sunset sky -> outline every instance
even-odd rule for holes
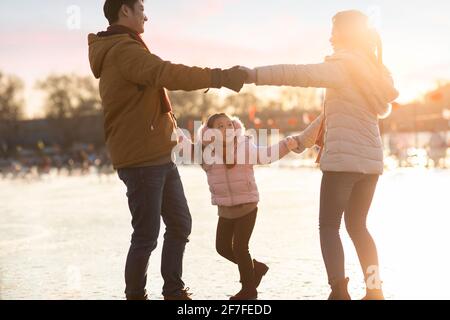
[[[185,0],[153,1],[147,0],[145,8],[150,19],[144,37],[152,51],[164,59],[179,63],[211,67],[226,67],[239,64],[250,66],[284,63],[313,63],[322,61],[331,51],[328,40],[331,26],[331,17],[340,10],[359,9],[372,15],[384,41],[386,63],[393,73],[401,93],[400,102],[407,102],[418,97],[427,90],[435,87],[437,80],[450,80],[450,0],[399,0],[395,1],[331,0],[306,1],[302,0]],[[44,78],[47,74],[74,72],[81,74],[90,74],[87,56],[87,33],[104,30],[108,24],[102,13],[103,0],[44,0],[40,1],[23,0],[11,2],[0,1],[0,70],[17,75],[25,80],[28,116],[38,116],[43,102],[33,88],[35,80]],[[80,29],[71,30],[68,26],[69,19],[68,8],[74,5],[80,9],[81,19]]]

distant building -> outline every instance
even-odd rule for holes
[[[55,120],[51,119],[41,119],[20,121],[15,124],[0,122],[0,144],[6,144],[11,146],[18,145],[25,147],[32,147],[36,146],[38,142],[42,141],[46,145],[58,145],[70,147],[74,143],[84,143],[98,145],[104,145],[103,117],[100,115],[96,116],[92,116],[70,119]]]

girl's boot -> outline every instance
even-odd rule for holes
[[[252,283],[245,283],[243,282],[241,291],[234,296],[231,297],[230,300],[255,300],[258,298],[258,294],[254,281],[250,282]]]
[[[253,260],[254,265],[255,283],[255,287],[258,288],[262,280],[262,279],[267,273],[269,269],[269,268],[266,264],[256,261],[258,260]]]

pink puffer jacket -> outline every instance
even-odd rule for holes
[[[234,206],[242,204],[253,203],[259,202],[259,194],[254,174],[253,165],[237,165],[231,169],[229,169],[224,165],[216,165],[203,166],[207,174],[207,177],[212,199],[212,204],[219,206]]]
[[[202,168],[205,170],[211,194],[213,205],[222,206],[234,206],[244,204],[259,202],[259,194],[255,178],[253,166],[258,164],[265,165],[276,161],[287,155],[290,151],[285,140],[280,141],[280,142],[269,147],[264,147],[256,146],[250,137],[244,136],[245,130],[242,124],[238,119],[234,119],[233,123],[239,135],[236,147],[235,159],[240,155],[245,155],[245,161],[241,162],[230,169],[226,165],[222,164],[223,160],[220,156],[210,164],[202,164]],[[203,137],[207,128],[203,127],[198,131]]]

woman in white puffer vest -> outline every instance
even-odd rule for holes
[[[385,117],[391,112],[390,103],[398,97],[398,92],[395,88],[390,73],[382,61],[382,47],[379,34],[368,26],[368,17],[361,12],[352,10],[338,13],[333,19],[333,32],[330,40],[334,48],[334,54],[326,59],[324,63],[307,65],[279,65],[248,69],[248,84],[327,88],[324,106],[324,114],[307,129],[300,140],[306,148],[317,142],[322,146],[320,158],[320,166],[323,173],[320,202],[320,235],[322,252],[332,291],[329,299],[350,299],[347,289],[349,279],[345,277],[344,254],[339,232],[342,217],[345,211],[346,228],[355,245],[364,275],[367,287],[366,299],[384,299],[380,281],[378,256],[376,246],[366,226],[367,217],[379,177],[383,172],[383,147],[378,123],[380,118]]]

